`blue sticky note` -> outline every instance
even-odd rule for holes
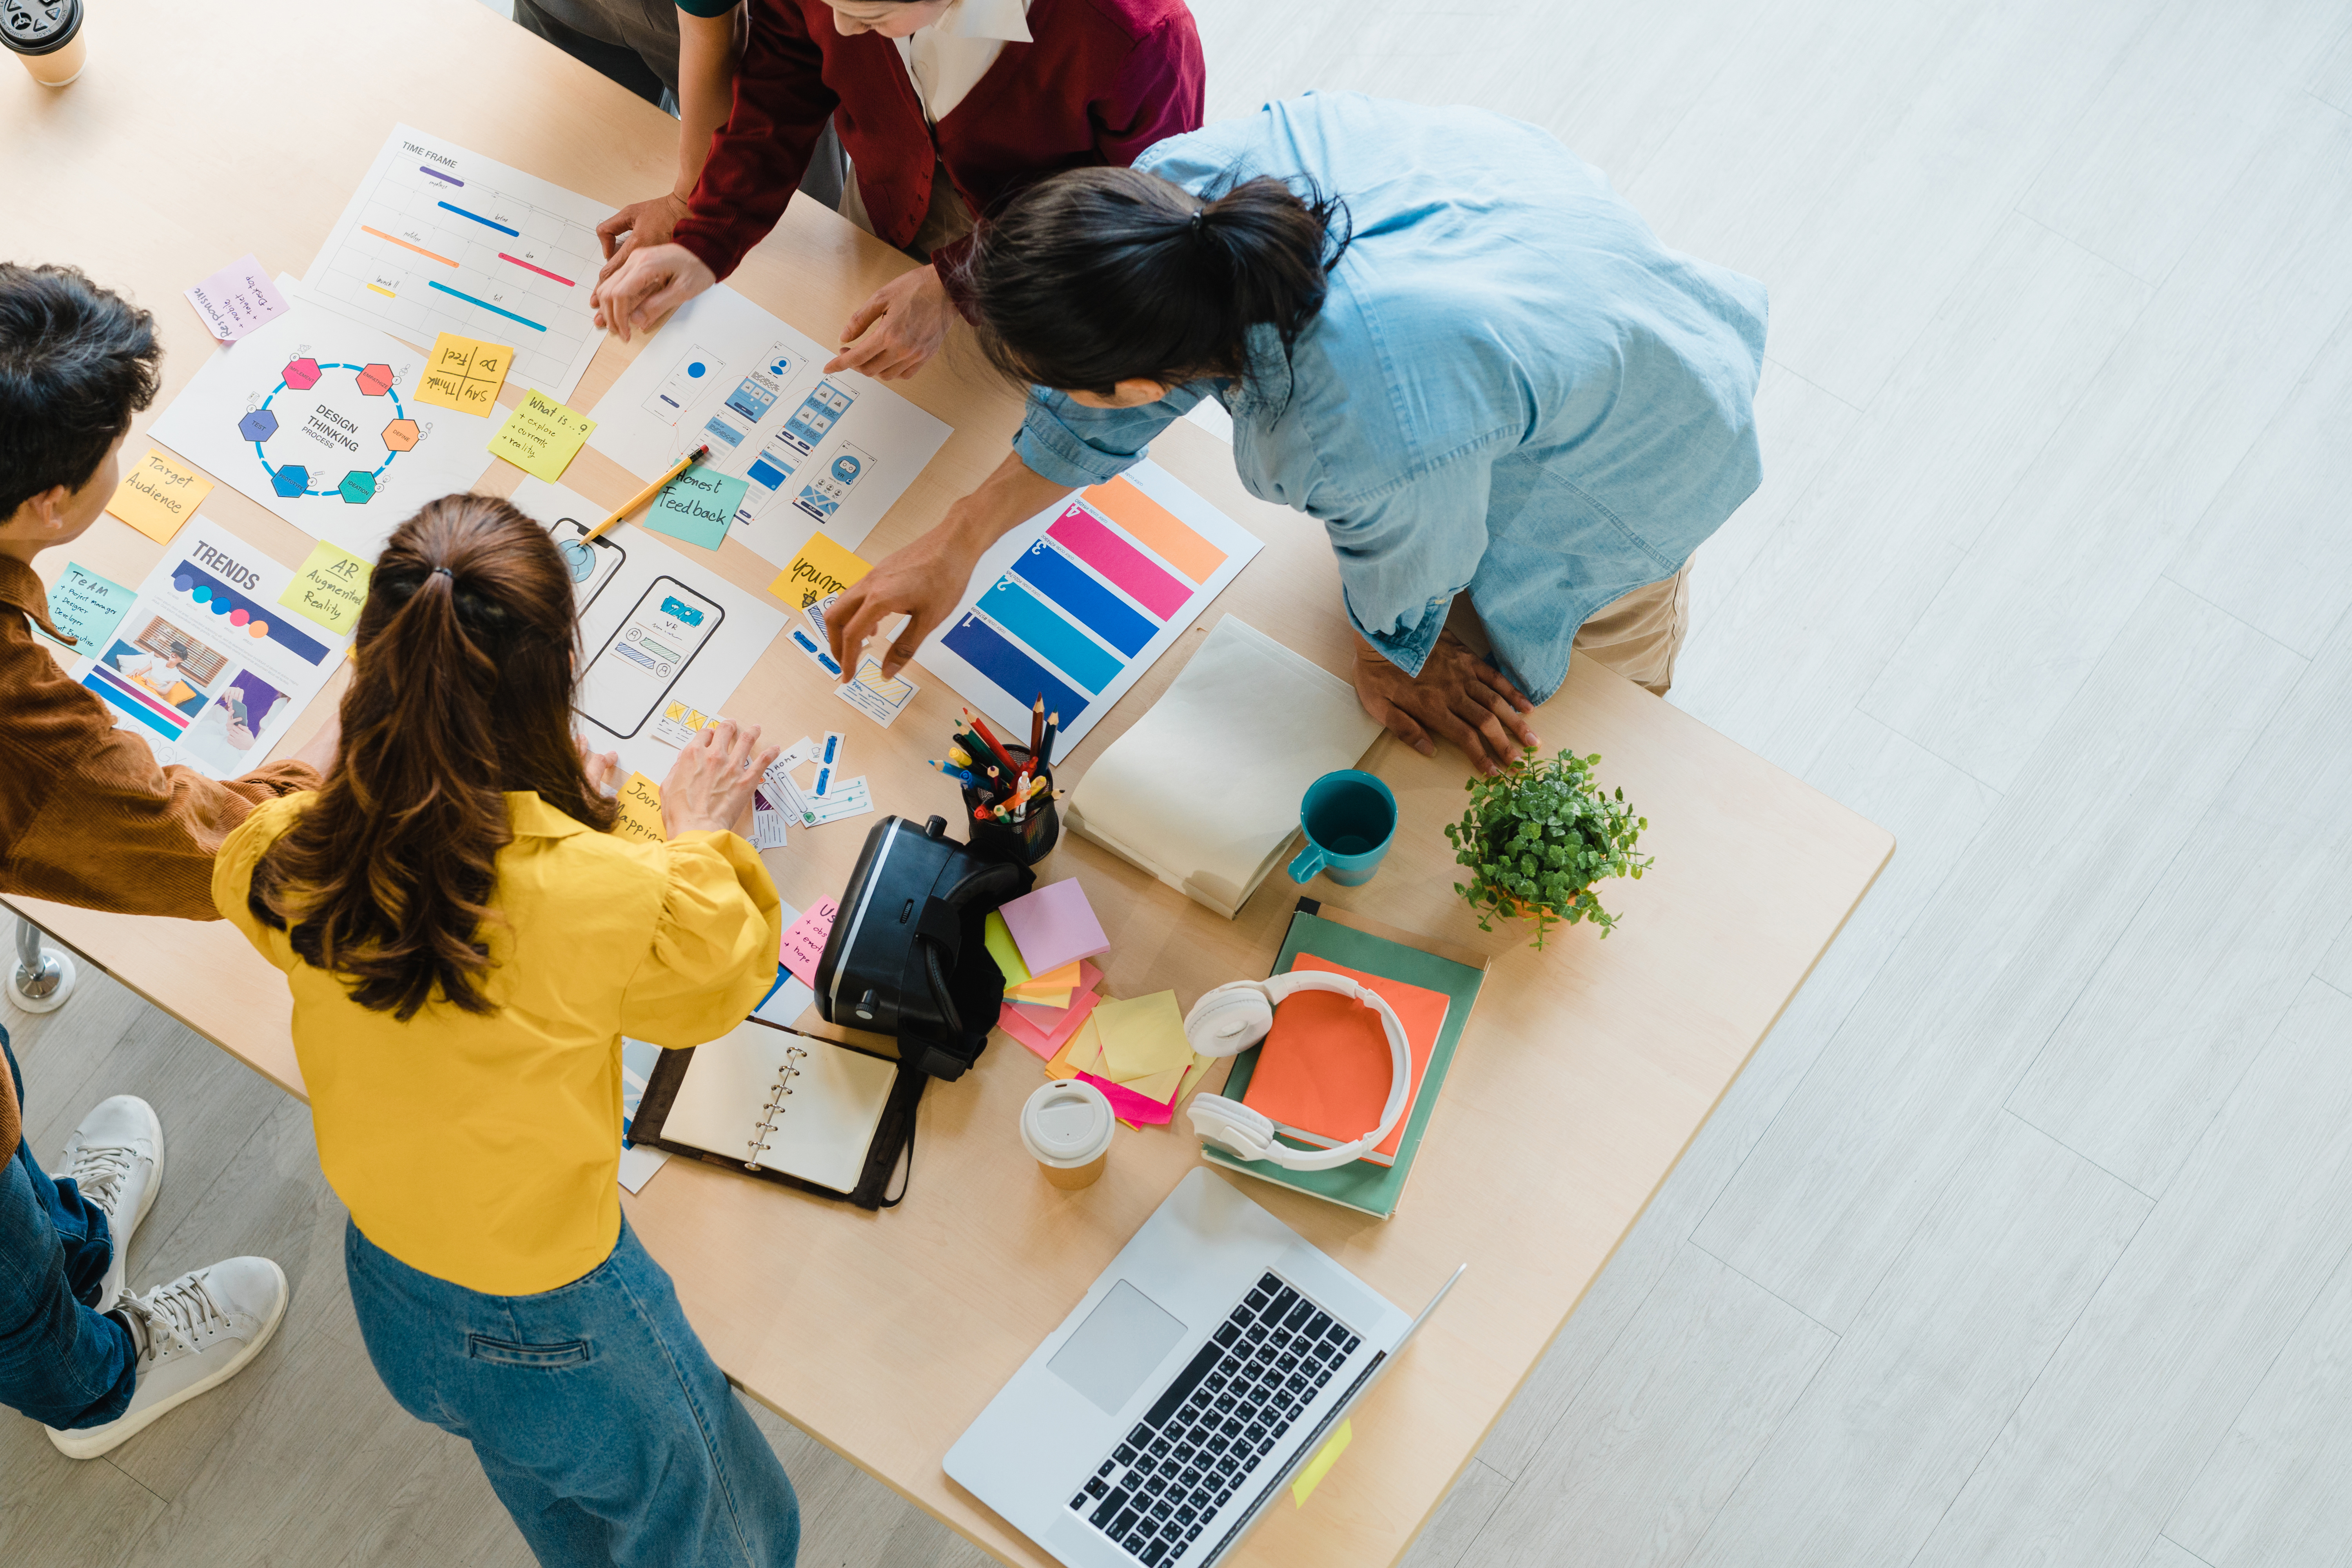
[[[76,653],[95,653],[113,631],[136,597],[135,590],[116,583],[76,563],[69,563],[57,585],[48,594],[49,616],[61,631],[78,639]]]
[[[748,489],[746,479],[690,468],[659,491],[643,520],[648,529],[712,550],[718,549]]]

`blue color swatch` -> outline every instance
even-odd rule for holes
[[[1118,658],[1095,643],[1007,577],[1000,578],[979,601],[977,607],[1002,626],[1076,679],[1091,692],[1099,692],[1118,677],[1124,666]]]
[[[1041,541],[1034,543],[1013,565],[1012,572],[1042,592],[1082,624],[1130,658],[1138,655],[1159,629],[1158,626],[1109,591],[1066,556]]]
[[[1071,725],[1086,705],[1086,700],[978,616],[968,613],[942,638],[943,645],[999,687],[1023,707],[1030,706],[1042,692],[1048,712],[1058,712],[1064,726]]]

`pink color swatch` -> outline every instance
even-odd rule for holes
[[[1047,531],[1049,535],[1164,622],[1187,605],[1194,592],[1103,524],[1089,510],[1073,503]]]

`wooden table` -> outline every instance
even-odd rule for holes
[[[1458,1262],[1471,1271],[1407,1357],[1358,1411],[1355,1443],[1305,1510],[1280,1504],[1235,1561],[1303,1567],[1389,1563],[1402,1552],[1893,851],[1887,834],[1614,675],[1581,660],[1536,721],[1547,742],[1604,754],[1601,773],[1649,816],[1655,871],[1608,892],[1624,922],[1606,942],[1579,928],[1536,954],[1507,932],[1483,938],[1454,896],[1441,823],[1457,813],[1466,766],[1450,751],[1428,760],[1385,738],[1369,758],[1400,800],[1399,843],[1372,884],[1307,891],[1405,929],[1493,952],[1491,972],[1398,1215],[1388,1223],[1254,1183],[1249,1194],[1395,1301],[1416,1307]],[[257,0],[232,16],[171,0],[116,0],[92,19],[89,73],[63,93],[0,77],[0,123],[19,259],[70,261],[154,310],[169,346],[161,409],[210,350],[182,289],[249,249],[273,268],[301,274],[394,121],[404,120],[616,205],[668,186],[675,132],[667,118],[468,0],[364,6],[338,0]],[[877,1216],[676,1161],[628,1208],[719,1363],[749,1392],[1008,1563],[1048,1561],[940,1472],[944,1450],[1196,1159],[1193,1140],[1171,1129],[1122,1133],[1103,1182],[1071,1194],[1041,1182],[1014,1135],[1015,1108],[1041,1079],[1031,1054],[1001,1038],[972,1073],[926,1096],[909,1200]],[[80,955],[298,1096],[283,981],[225,925],[143,920],[8,900]],[[1266,550],[1064,765],[1066,782],[1151,703],[1216,616],[1234,613],[1337,672],[1348,647],[1331,555],[1311,522],[1249,498],[1215,438],[1181,424],[1156,444],[1157,460],[1268,542]],[[1114,943],[1102,966],[1116,994],[1174,988],[1185,1004],[1215,982],[1267,973],[1296,891],[1278,873],[1228,922],[1090,845],[1066,841],[1044,871],[1080,879]],[[809,663],[780,646],[754,669],[728,710],[782,738],[841,726],[884,811],[952,814],[954,791],[925,767],[959,700],[935,676],[893,731],[845,718]],[[731,282],[821,342],[905,258],[803,199]],[[1020,406],[961,338],[906,391],[956,433],[872,536],[869,557],[912,539],[1000,458]],[[869,820],[794,833],[768,860],[785,898],[801,906],[842,889]],[[52,580],[69,556],[127,584],[141,580],[160,548],[111,519],[42,562]],[[307,553],[309,539],[223,482],[204,510],[288,564]],[[617,502],[634,481],[591,449],[564,479],[594,500]],[[589,410],[639,346],[606,343],[572,402]],[[718,568],[756,592],[775,569],[730,541]],[[520,473],[497,464],[482,488],[509,490]]]

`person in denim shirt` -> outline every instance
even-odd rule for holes
[[[1072,488],[1099,483],[1141,459],[1152,437],[1206,397],[1230,412],[1239,475],[1253,494],[1307,511],[1328,532],[1359,648],[1354,679],[1367,710],[1426,753],[1444,737],[1488,772],[1536,740],[1525,715],[1560,687],[1575,646],[1662,693],[1686,621],[1686,563],[1761,478],[1751,403],[1762,362],[1767,300],[1761,283],[1667,249],[1603,178],[1541,130],[1478,110],[1426,108],[1351,95],[1308,95],[1153,145],[1130,168],[1071,170],[1027,189],[992,219],[970,264],[982,340],[999,364],[1034,384],[1011,457],[929,534],[880,563],[830,616],[842,665],[890,614],[912,616],[883,661],[894,670],[953,608],[982,551]],[[1465,589],[1491,659],[1446,626]]]

